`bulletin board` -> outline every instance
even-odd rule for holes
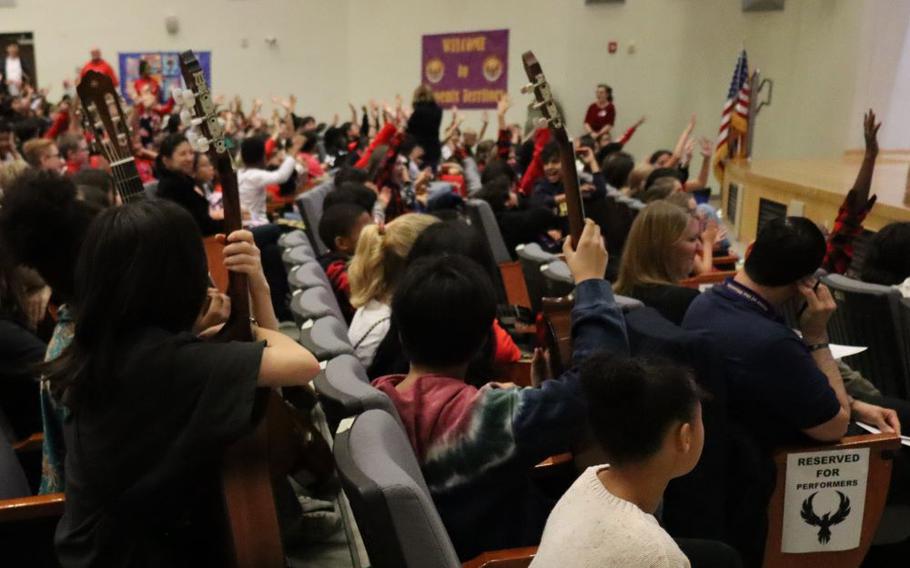
[[[139,60],[144,60],[149,63],[151,75],[161,87],[160,95],[163,103],[169,98],[172,87],[184,87],[179,62],[180,52],[122,52],[118,54],[119,64],[120,90],[127,102],[132,104],[130,85],[139,78]],[[211,51],[194,51],[208,83],[211,89]]]

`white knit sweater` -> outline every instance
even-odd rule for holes
[[[644,512],[632,503],[616,497],[605,488],[596,473],[610,466],[601,465],[588,468],[575,482],[558,502],[548,519],[537,554],[530,568],[690,568],[690,562],[673,540],[659,525],[653,515]]]

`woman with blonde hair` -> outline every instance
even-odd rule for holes
[[[665,317],[676,324],[680,324],[692,300],[699,294],[698,290],[680,286],[679,282],[687,277],[693,272],[697,257],[703,249],[698,220],[679,206],[660,200],[650,204],[639,213],[631,227],[621,260],[619,277],[614,287],[617,293],[635,298],[656,309]]]
[[[348,270],[351,304],[356,310],[348,332],[356,356],[365,367],[369,366],[379,345],[389,330],[391,314],[391,299],[398,280],[403,274],[411,248],[423,230],[440,220],[432,216],[420,214],[406,214],[385,225],[369,225],[364,228],[359,238],[353,259]]]

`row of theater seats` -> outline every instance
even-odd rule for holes
[[[320,274],[311,245],[300,232],[284,236],[286,262],[293,264],[289,277],[293,292],[292,310],[301,326],[301,341],[326,364],[314,383],[320,405],[335,436],[334,453],[337,469],[372,566],[456,567],[459,563],[434,506],[413,452],[390,399],[370,385],[364,368],[354,357],[325,274]],[[633,356],[655,355],[676,361],[693,369],[701,385],[713,395],[704,405],[703,416],[708,437],[700,464],[692,473],[669,484],[663,505],[662,522],[674,536],[722,539],[765,556],[767,566],[792,565],[793,556],[781,553],[784,491],[788,451],[779,451],[772,463],[756,461],[754,443],[742,434],[726,412],[726,390],[716,353],[702,336],[677,327],[652,310],[631,299],[624,309]],[[830,566],[855,566],[870,545],[884,509],[891,464],[887,454],[897,448],[897,439],[881,435],[849,438],[837,445],[799,448],[799,452],[825,452],[834,449],[864,447],[870,448],[870,481],[866,499],[861,547],[824,557]],[[530,244],[516,251],[528,273],[541,276],[540,289],[560,292],[571,289],[571,281],[564,266]],[[534,549],[518,549],[483,556],[476,565],[528,565]],[[590,448],[578,447],[573,456],[577,468],[605,459]],[[817,562],[821,557],[801,554],[800,562]]]
[[[334,436],[334,452],[337,469],[369,557],[370,565],[377,568],[410,566],[433,567],[456,567],[460,564],[433,503],[414,454],[391,400],[370,385],[366,370],[354,356],[341,315],[327,279],[316,259],[312,245],[300,231],[284,235],[280,242],[285,248],[283,258],[290,267],[289,280],[292,290],[292,312],[300,328],[300,343],[312,351],[322,364],[323,370],[313,383],[330,431]],[[530,560],[534,550],[508,551],[506,557]],[[499,560],[483,557],[471,566],[496,566]]]

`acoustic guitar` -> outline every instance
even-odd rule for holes
[[[232,553],[232,565],[241,568],[283,568],[286,564],[281,538],[272,482],[303,468],[320,479],[330,475],[333,466],[331,451],[307,415],[294,409],[271,389],[260,389],[256,403],[257,411],[265,411],[254,432],[233,444],[225,453],[222,469],[222,490]],[[188,90],[179,93],[185,107],[192,109],[188,138],[197,150],[207,152],[219,175],[222,185],[225,229],[228,233],[243,228],[238,189],[232,155],[225,144],[223,128],[201,67],[192,51],[180,54],[181,71]],[[230,272],[227,293],[231,300],[231,317],[213,341],[251,341],[253,337],[250,321],[249,287],[246,275]]]
[[[570,235],[573,246],[577,245],[584,227],[584,206],[581,196],[575,158],[575,150],[565,126],[565,122],[554,101],[551,89],[539,62],[531,50],[522,54],[522,62],[530,83],[521,89],[523,93],[533,92],[536,101],[532,106],[540,110],[546,120],[553,139],[559,147],[561,170]]]
[[[553,139],[559,147],[562,181],[565,193],[565,202],[568,216],[569,232],[573,247],[577,246],[584,227],[584,206],[581,196],[575,160],[575,151],[565,126],[565,122],[558,109],[553,98],[551,89],[540,64],[531,50],[522,54],[522,62],[530,83],[521,89],[523,93],[533,92],[536,100],[533,107],[539,109],[547,121]],[[542,304],[542,316],[538,321],[538,342],[550,351],[551,372],[554,377],[558,376],[569,366],[571,357],[571,312],[574,302],[570,296],[564,298],[544,298]]]
[[[108,75],[89,70],[76,88],[81,104],[80,112],[85,130],[90,134],[89,142],[94,153],[102,154],[110,165],[115,187],[124,204],[144,197],[144,188],[137,169],[132,148],[132,135],[127,114],[123,110],[122,100]]]

